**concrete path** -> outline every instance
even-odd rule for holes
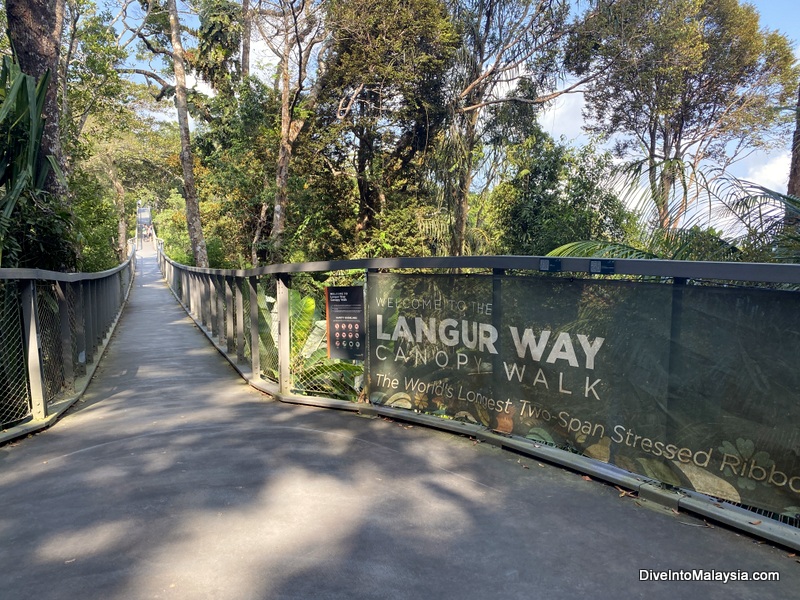
[[[141,256],[132,297],[84,400],[50,430],[0,448],[0,599],[299,599],[607,599],[635,598],[778,599],[797,598],[800,590],[800,563],[789,552],[694,518],[646,509],[608,485],[468,439],[379,418],[277,403],[248,387],[194,326],[161,281],[153,253]],[[777,571],[781,581],[684,582],[640,581],[640,571],[698,571],[719,575]]]

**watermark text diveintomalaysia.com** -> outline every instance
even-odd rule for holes
[[[730,570],[728,571],[698,569],[676,570],[657,570],[639,569],[639,581],[712,581],[725,583],[743,581],[765,581],[776,582],[780,580],[780,572]]]

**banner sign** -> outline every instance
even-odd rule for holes
[[[326,317],[328,348],[328,358],[348,360],[365,360],[364,294],[362,286],[345,286],[334,287],[325,287],[326,295]]]
[[[794,516],[800,512],[800,386],[800,313],[795,292],[625,282],[501,276],[368,274],[369,355],[367,369],[369,401],[485,425],[498,432],[522,436],[565,448],[662,482],[736,502]]]

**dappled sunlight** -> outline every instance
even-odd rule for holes
[[[470,527],[471,516],[460,507],[456,497],[446,501],[438,494],[410,478],[402,487],[403,497],[397,497],[395,484],[385,480],[386,473],[376,466],[361,466],[356,476],[348,480],[298,467],[289,467],[271,475],[261,491],[249,502],[180,512],[173,516],[171,529],[127,583],[131,595],[144,596],[172,589],[178,595],[185,586],[199,586],[212,596],[219,595],[230,598],[274,597],[291,586],[291,582],[306,575],[343,567],[357,549],[360,537],[378,535],[388,543],[393,540],[406,546],[417,543],[436,544],[447,550],[447,542]],[[251,497],[245,484],[228,490],[231,496]],[[409,526],[422,513],[428,525]],[[444,488],[462,485],[444,482]]]
[[[55,532],[41,543],[37,551],[37,559],[46,562],[63,562],[67,563],[79,559],[83,560],[113,550],[125,540],[138,526],[135,520],[124,519],[117,521],[101,523],[84,527],[78,530]]]
[[[161,589],[179,589],[183,583],[200,584],[210,595],[221,594],[229,598],[266,597],[280,589],[281,579],[299,575],[313,564],[337,559],[347,554],[349,537],[359,524],[365,496],[363,488],[346,484],[331,477],[309,477],[309,473],[301,469],[292,469],[273,478],[257,503],[241,507],[191,511],[178,515],[172,533],[153,552],[148,563],[129,584],[132,595],[141,595],[144,590],[153,593]],[[232,537],[236,539],[236,547],[228,547],[225,541]]]

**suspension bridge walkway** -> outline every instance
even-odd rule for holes
[[[786,599],[800,590],[800,565],[790,551],[683,512],[655,508],[612,485],[472,439],[390,419],[278,402],[247,385],[190,319],[163,282],[154,251],[147,248],[139,254],[131,296],[86,393],[51,429],[0,446],[0,597],[16,599],[238,599],[629,598]],[[743,581],[766,573],[778,573],[779,581]],[[687,581],[691,576],[717,580]]]

